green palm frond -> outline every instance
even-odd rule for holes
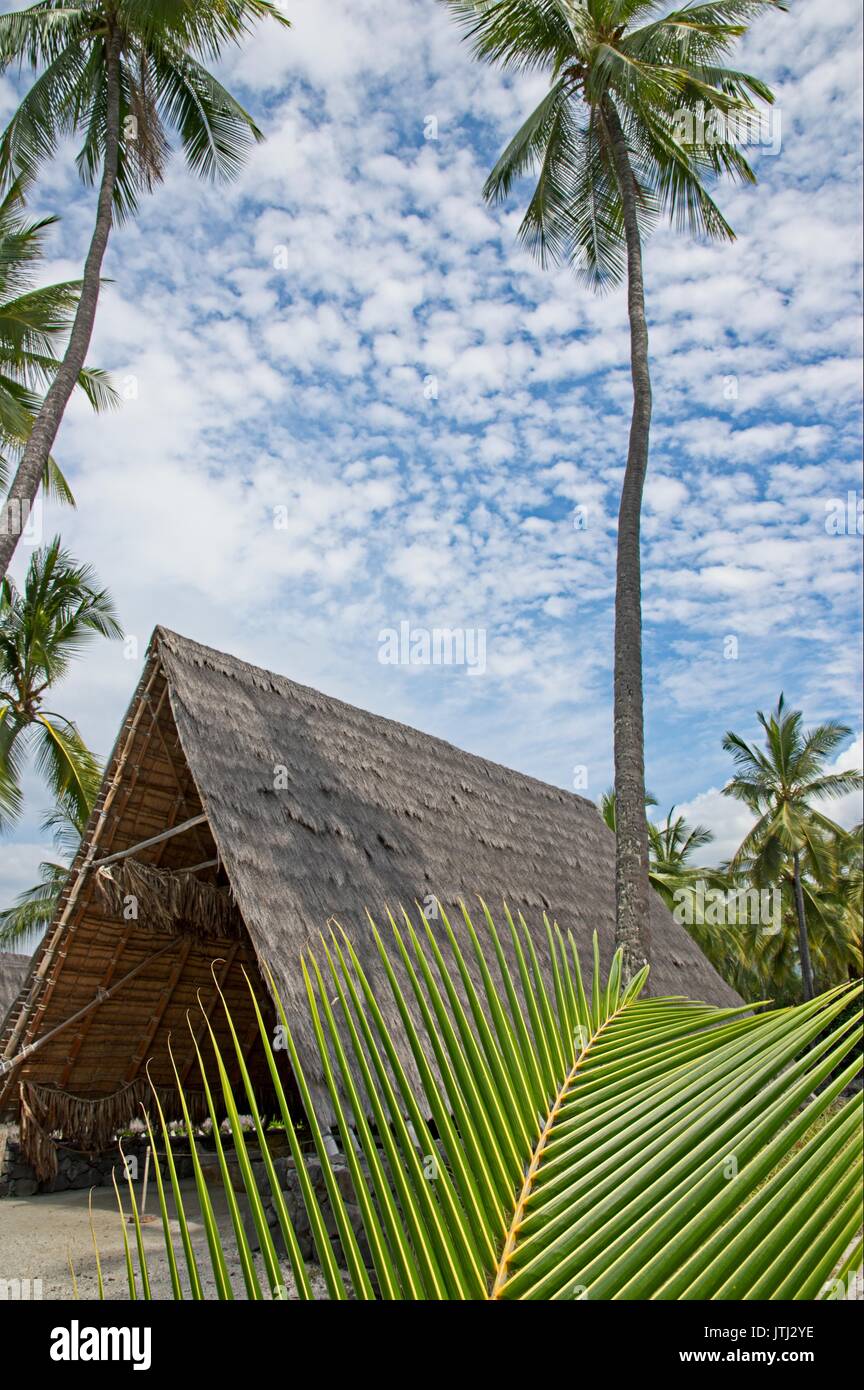
[[[420,1084],[408,1081],[397,1045],[349,938],[333,925],[319,952],[302,962],[317,1055],[344,1157],[339,1182],[284,1008],[276,995],[290,1066],[310,1124],[328,1198],[325,1210],[311,1189],[276,1055],[256,1001],[259,1031],[298,1175],[327,1297],[411,1301],[818,1299],[847,1254],[860,1218],[861,1155],[856,1140],[862,1097],[837,1103],[859,1066],[860,1013],[851,1014],[861,988],[845,986],[807,1004],[755,1015],[749,1009],[719,1009],[680,998],[642,998],[647,970],[622,989],[620,952],[602,982],[596,941],[588,985],[573,942],[547,921],[544,948],[506,910],[508,953],[488,912],[479,931],[466,911],[457,931],[443,912],[434,927],[421,916],[374,934]],[[210,1025],[207,1055],[195,1047],[215,1132],[225,1113],[261,1252],[259,1267],[237,1212],[221,1139],[217,1152],[232,1219],[229,1237],[219,1231],[192,1137],[193,1165],[218,1297],[233,1297],[226,1247],[235,1246],[247,1296],[285,1298],[289,1279],[302,1300],[322,1286],[304,1258],[267,1149],[265,1126],[238,1037],[223,999],[231,1040],[225,1056]],[[155,1101],[180,1234],[178,1247],[160,1176],[160,1204],[175,1297],[184,1280],[196,1298],[203,1288],[162,1105]],[[264,1164],[258,1179],[238,1116],[238,1092],[252,1119]],[[130,1292],[150,1287],[144,1250],[138,1245],[138,1272],[129,1263]],[[287,1250],[282,1267],[263,1203],[271,1203]],[[538,957],[550,964],[555,988],[547,990]]]
[[[122,635],[110,594],[99,586],[92,567],[78,564],[56,538],[48,545],[33,552],[21,591],[6,577],[0,586],[0,826],[18,817],[21,809],[20,785],[27,758],[32,753],[38,773],[43,777],[62,810],[83,825],[99,782],[99,765],[73,722],[63,714],[45,710],[46,694],[65,676],[71,664],[97,636],[115,640]]]
[[[84,183],[92,184],[101,177],[107,130],[107,33],[112,29],[119,38],[120,56],[119,93],[120,141],[113,198],[115,221],[120,222],[135,213],[140,195],[161,178],[171,151],[169,131],[176,131],[190,167],[209,180],[234,177],[251,143],[263,137],[251,117],[200,61],[222,58],[226,46],[239,44],[260,20],[270,19],[287,28],[288,22],[275,5],[262,0],[233,0],[227,4],[135,2],[103,4],[93,0],[85,6],[33,6],[17,14],[0,16],[0,72],[14,64],[39,73],[8,125],[0,147],[0,184],[20,173],[32,178],[67,135],[81,138],[76,164]]]
[[[88,748],[76,726],[70,721],[55,713],[46,712],[37,714],[32,726],[35,737],[35,769],[57,800],[67,799],[83,814],[91,804],[101,779],[101,765]]]
[[[53,921],[59,896],[65,883],[68,872],[68,866],[45,860],[40,866],[40,877],[37,883],[19,894],[13,906],[0,912],[0,948],[10,949],[24,942],[33,940],[41,936]]]
[[[44,254],[45,231],[58,220],[52,216],[34,220],[24,215],[24,196],[30,179],[22,174],[13,180],[0,201],[0,453],[0,487],[7,485],[10,456],[23,452],[44,395],[58,368],[57,351],[65,340],[73,321],[81,287],[80,280],[41,286],[36,284],[40,262]],[[105,372],[85,367],[79,375],[79,386],[97,412],[113,406],[118,399]],[[71,501],[71,492],[55,461],[50,460],[45,472],[45,484],[51,494],[64,503]]]
[[[444,0],[479,59],[516,71],[540,71],[548,75],[550,90],[502,154],[485,185],[485,196],[493,202],[508,197],[516,180],[537,173],[520,236],[540,261],[569,265],[593,288],[601,291],[621,281],[625,268],[625,237],[622,204],[609,121],[620,123],[637,188],[640,229],[644,236],[663,211],[677,227],[701,238],[731,240],[735,234],[712,197],[711,187],[722,176],[753,183],[755,175],[735,139],[737,125],[757,120],[760,108],[774,102],[770,89],[757,78],[722,63],[757,14],[785,7],[774,0],[754,0],[748,4],[693,5],[659,16],[657,4],[567,3],[563,0]],[[721,136],[705,117],[724,123]]]

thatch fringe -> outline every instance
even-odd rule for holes
[[[135,1118],[141,1118],[141,1109],[153,1100],[153,1089],[146,1077],[140,1077],[110,1095],[93,1099],[75,1096],[55,1088],[24,1081],[20,1085],[20,1143],[23,1157],[30,1164],[40,1181],[52,1181],[57,1172],[56,1134],[74,1136],[75,1147],[93,1154],[110,1147],[115,1135]],[[204,1093],[190,1090],[185,1093],[192,1121],[197,1124],[209,1114]],[[177,1092],[159,1088],[159,1100],[168,1118],[179,1108]]]
[[[146,929],[177,935],[190,933],[203,938],[240,937],[242,930],[242,919],[229,890],[203,882],[187,872],[173,872],[129,858],[96,870],[96,882],[110,910],[118,915],[127,914],[131,900],[135,905],[137,925]]]

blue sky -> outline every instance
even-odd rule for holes
[[[630,413],[625,296],[591,297],[566,271],[542,271],[516,245],[522,200],[489,211],[480,194],[490,164],[544,90],[542,79],[513,79],[474,63],[442,6],[430,0],[285,0],[292,31],[264,28],[223,66],[223,75],[267,132],[236,185],[216,191],[197,182],[178,158],[136,221],[113,233],[90,362],[109,368],[126,401],[116,414],[96,420],[80,402],[69,411],[56,449],[78,496],[78,512],[49,509],[45,520],[111,589],[138,656],[105,642],[95,646],[54,698],[102,755],[108,753],[156,622],[567,788],[581,766],[593,799],[611,783],[611,673],[615,522]],[[841,717],[857,732],[839,765],[860,765],[860,537],[826,532],[831,499],[860,496],[860,6],[857,0],[793,0],[790,14],[764,17],[743,45],[739,62],[776,88],[775,150],[752,151],[759,187],[720,189],[719,201],[739,235],[734,246],[703,246],[662,227],[645,258],[656,412],[643,528],[648,783],[664,808],[675,802],[716,829],[718,857],[731,852],[748,822],[719,792],[730,771],[719,742],[727,727],[755,737],[755,709],[772,706],[780,690],[812,720]],[[94,203],[76,180],[71,147],[45,172],[32,203],[63,216],[49,243],[46,280],[80,274]],[[462,667],[382,665],[379,634],[400,624],[484,630],[487,669],[473,680]],[[44,848],[38,827],[47,797],[28,778],[26,819],[0,847],[0,897],[30,883]],[[14,108],[14,84],[0,80],[0,120]]]

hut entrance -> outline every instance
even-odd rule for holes
[[[57,921],[33,961],[24,1002],[0,1041],[0,1111],[19,1110],[22,1151],[43,1181],[54,1175],[58,1141],[87,1153],[109,1148],[116,1133],[152,1106],[154,1087],[170,1119],[182,1117],[175,1080],[179,1077],[195,1123],[208,1117],[195,1046],[204,1056],[218,1117],[226,1113],[211,1043],[211,1028],[224,1060],[241,1114],[248,1110],[239,1062],[224,1010],[227,1004],[261,1112],[275,1110],[272,1082],[250,993],[251,983],[272,1039],[277,1017],[177,738],[163,677],[157,671],[145,702],[139,702],[136,722],[114,758],[89,833],[65,889]],[[281,1053],[285,1091],[294,1099],[292,1080]]]

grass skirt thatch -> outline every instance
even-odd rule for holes
[[[68,1136],[71,1145],[90,1155],[110,1148],[119,1130],[128,1126],[133,1118],[141,1119],[142,1107],[153,1101],[153,1089],[146,1077],[140,1077],[114,1093],[94,1099],[75,1096],[52,1087],[41,1086],[31,1082],[20,1082],[20,1141],[22,1154],[41,1182],[52,1182],[57,1172],[57,1135]],[[197,1124],[209,1114],[204,1093],[187,1090],[186,1096],[192,1122]],[[159,1090],[159,1098],[167,1117],[178,1107],[176,1091]]]
[[[130,905],[134,905],[137,925],[151,930],[175,935],[191,933],[201,937],[238,937],[243,929],[238,909],[228,889],[202,882],[188,873],[170,871],[137,861],[131,857],[96,871],[96,882],[110,910],[120,916],[128,916]]]

